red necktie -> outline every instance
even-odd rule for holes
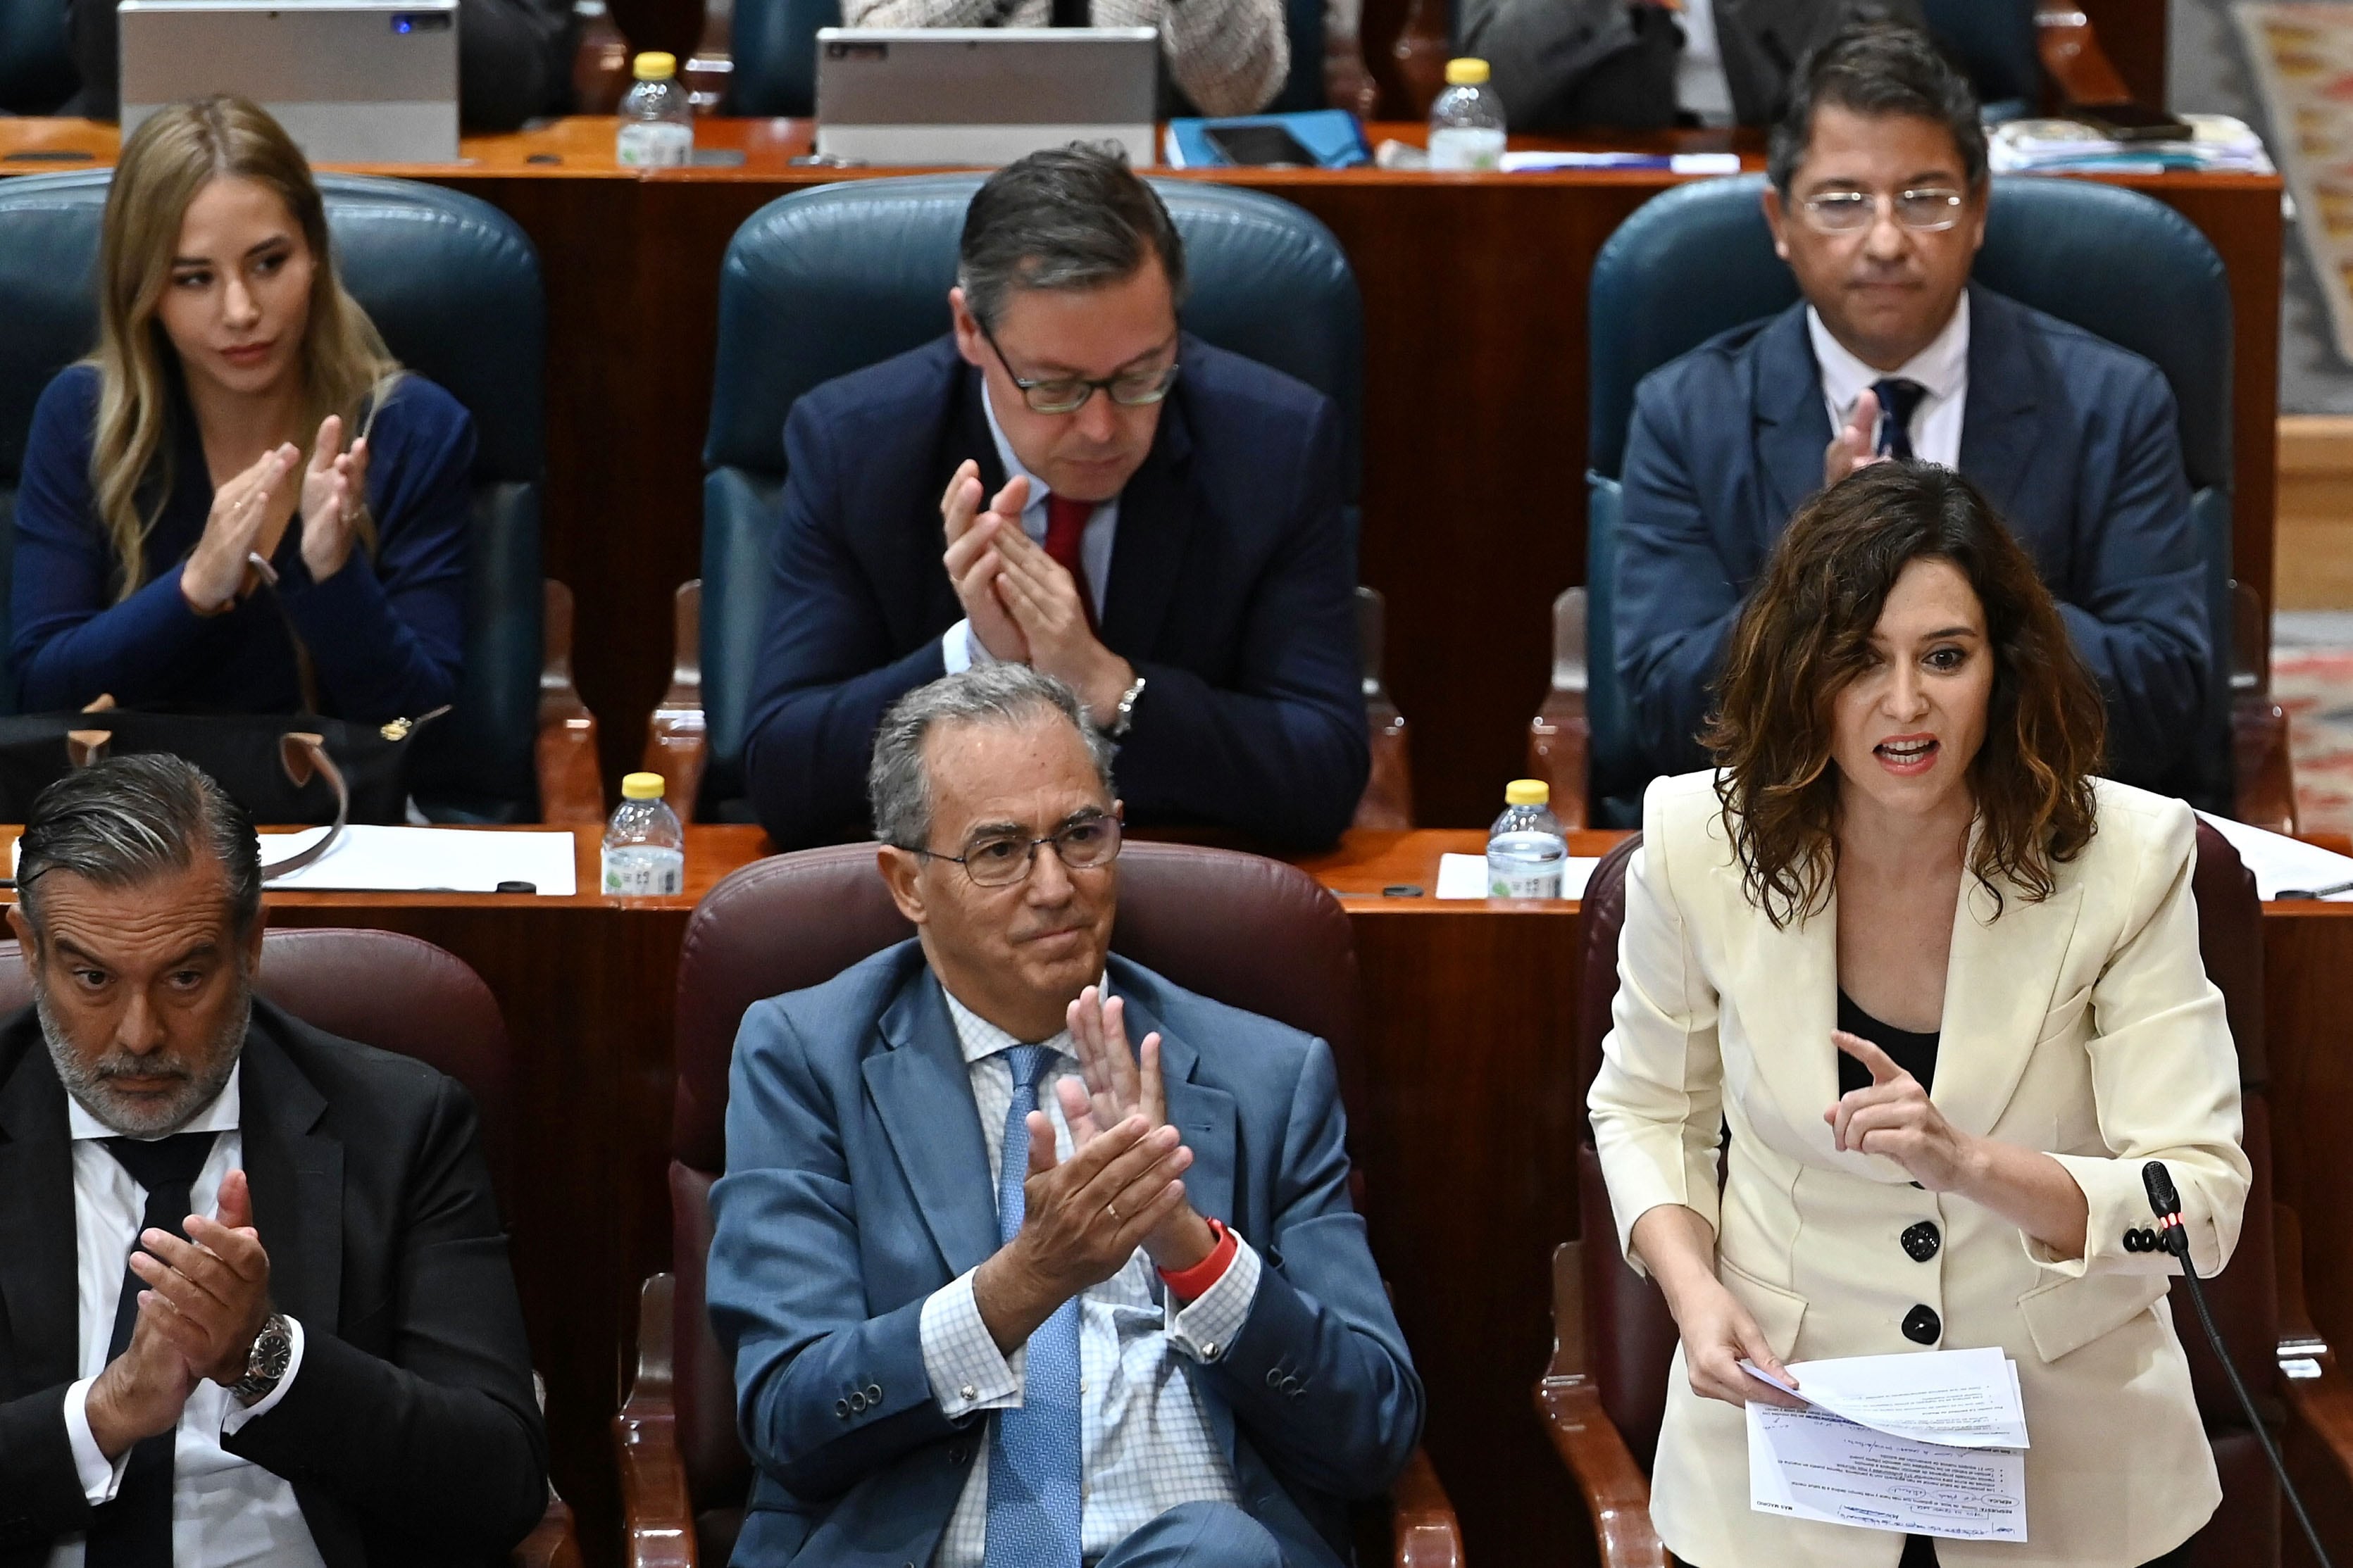
[[[1044,547],[1050,557],[1066,569],[1073,579],[1091,629],[1096,626],[1096,611],[1081,556],[1084,531],[1096,508],[1096,503],[1068,499],[1050,492],[1046,500],[1048,523]]]

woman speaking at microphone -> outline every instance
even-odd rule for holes
[[[2200,961],[2193,893],[2194,816],[2186,805],[2095,778],[2103,705],[2032,563],[1967,480],[1928,465],[1877,463],[1815,499],[1794,518],[1737,624],[1710,740],[1719,769],[1654,783],[1628,881],[1614,1025],[1590,1098],[1591,1121],[1626,1257],[1661,1286],[1681,1334],[1653,1470],[1652,1517],[1667,1547],[1693,1568],[1917,1568],[1929,1564],[2108,1568],[2171,1562],[2220,1502],[2219,1482],[2165,1298],[2173,1259],[2137,1245],[2153,1225],[2141,1169],[2161,1158],[2179,1185],[2191,1259],[2201,1275],[2221,1269],[2235,1244],[2247,1190],[2233,1041]],[[1795,1403],[1741,1370],[1744,1357],[1778,1374],[1787,1361],[1998,1345],[2017,1363],[2028,1426],[2025,1542],[1949,1542],[1751,1512],[1743,1402]]]
[[[10,663],[24,710],[65,711],[110,693],[121,706],[248,712],[315,712],[370,723],[423,715],[452,700],[459,675],[474,426],[448,392],[401,369],[336,274],[322,195],[300,151],[269,114],[243,100],[218,96],[163,108],[129,136],[108,192],[98,267],[100,338],[94,356],[60,373],[42,394],[29,430],[15,521]]]

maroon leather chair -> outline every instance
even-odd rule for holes
[[[463,1084],[476,1101],[484,1152],[503,1211],[511,1215],[513,1138],[511,1049],[501,1009],[486,984],[466,963],[438,946],[412,936],[379,930],[322,928],[266,931],[256,992],[299,1019],[328,1033],[423,1061]],[[512,1553],[514,1568],[582,1568],[580,1552],[569,1506],[552,1495],[543,1521]],[[30,1004],[31,991],[18,942],[0,942],[0,1015]]]
[[[816,849],[759,861],[727,877],[702,900],[688,927],[679,973],[672,1164],[673,1272],[648,1279],[642,1293],[637,1378],[615,1423],[625,1518],[625,1552],[631,1568],[725,1563],[740,1529],[753,1470],[736,1435],[733,1375],[705,1312],[705,1264],[713,1232],[709,1191],[725,1166],[724,1122],[729,1066],[741,1016],[755,1000],[821,983],[870,954],[912,935],[878,875],[871,844]],[[1320,1036],[1333,1047],[1345,1106],[1360,1107],[1356,968],[1348,921],[1336,903],[1312,878],[1286,865],[1226,850],[1130,842],[1124,851],[1114,950],[1186,986]],[[1388,1517],[1369,1519],[1359,1534],[1402,1566],[1458,1568],[1463,1557],[1452,1507],[1419,1450],[1392,1491]]]
[[[1624,1263],[1583,1098],[1599,1068],[1615,994],[1627,865],[1640,843],[1639,834],[1616,847],[1596,868],[1584,899],[1583,982],[1578,1025],[1579,1204],[1583,1237],[1555,1251],[1555,1354],[1535,1396],[1555,1446],[1585,1496],[1604,1565],[1656,1568],[1669,1560],[1648,1518],[1649,1471],[1662,1416],[1676,1331],[1659,1290]],[[2224,1000],[2241,1063],[2245,1149],[2254,1169],[2241,1237],[2230,1266],[2206,1290],[2240,1372],[2274,1424],[2284,1405],[2295,1406],[2343,1476],[2353,1479],[2353,1392],[2306,1323],[2291,1213],[2274,1205],[2263,1031],[2262,917],[2253,879],[2225,838],[2201,822],[2194,879],[2203,963]],[[2203,1568],[2280,1563],[2283,1541],[2283,1500],[2259,1444],[2201,1331],[2184,1284],[2175,1281],[2171,1307],[2222,1482],[2223,1502],[2194,1543],[2193,1561]]]

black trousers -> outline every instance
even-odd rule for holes
[[[1897,1568],[1937,1568],[1938,1560],[1935,1549],[1935,1538],[1912,1534],[1906,1537],[1905,1549]],[[2144,1564],[2142,1568],[2188,1568],[2190,1562],[2190,1543],[2185,1543]]]

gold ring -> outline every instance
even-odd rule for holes
[[[1106,1211],[1116,1224],[1124,1223],[1114,1205],[1106,1204]]]

